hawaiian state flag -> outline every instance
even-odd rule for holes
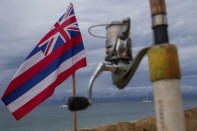
[[[14,116],[18,120],[20,119],[32,110],[38,105],[50,96],[52,95],[56,87],[60,84],[66,79],[73,73],[80,68],[86,66],[86,60],[82,38],[77,22],[74,12],[73,5],[71,4],[68,9],[58,21],[54,25],[50,31],[45,35],[28,56],[15,74],[13,78],[9,84],[8,87],[2,97],[3,101],[9,110]]]

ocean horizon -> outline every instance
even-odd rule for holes
[[[59,105],[45,104],[41,104],[34,110],[26,116],[17,122],[5,106],[0,107],[0,131],[65,131],[73,129],[73,113],[66,108],[59,108]],[[117,102],[113,102],[106,102],[96,103],[92,106],[85,110],[77,112],[77,116],[78,120],[77,123],[79,129],[84,128],[91,128],[108,124],[126,121],[128,122],[138,120],[144,117],[149,116],[154,116],[154,103],[144,103],[141,101],[127,101]],[[197,99],[184,99],[183,102],[184,109],[197,108]]]

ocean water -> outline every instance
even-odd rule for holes
[[[70,129],[73,129],[73,113],[71,112],[67,109],[60,109],[58,105],[40,105],[34,110],[29,114],[19,121],[16,121],[13,117],[8,111],[5,107],[0,107],[0,131],[66,131]],[[140,101],[130,101],[132,102],[104,103],[97,103],[90,107],[86,110],[77,112],[78,120],[78,128],[89,128],[108,124],[123,121],[130,121],[137,120],[144,117],[154,115],[154,107],[153,103],[143,103]],[[184,109],[195,108],[197,107],[197,100],[191,99],[193,100],[185,100],[183,101]]]

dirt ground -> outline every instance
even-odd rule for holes
[[[156,131],[155,119],[154,115],[153,117],[145,117],[137,121],[132,123],[130,122],[121,122],[107,125],[94,128],[90,129],[82,129],[79,131]],[[184,112],[185,117],[186,127],[187,131],[197,131],[197,108],[193,108],[195,109],[189,109]]]

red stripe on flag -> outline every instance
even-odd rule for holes
[[[2,98],[7,95],[21,85],[31,78],[43,69],[52,62],[59,57],[65,52],[69,49],[73,47],[81,42],[82,42],[81,34],[77,35],[76,37],[72,38],[70,43],[68,44],[64,44],[59,47],[49,55],[35,65],[30,68],[30,69],[26,71],[22,74],[17,77],[10,82],[10,84],[9,84],[7,89],[2,97]],[[74,44],[69,44],[72,43]]]
[[[16,119],[17,120],[21,119],[24,116],[31,111],[37,106],[40,104],[46,99],[53,94],[54,91],[56,86],[57,86],[70,76],[73,72],[77,71],[79,68],[87,66],[86,65],[86,58],[84,58],[82,59],[72,66],[72,67],[58,75],[58,76],[55,82],[54,82],[39,94],[35,97],[32,99],[27,103],[20,108],[14,112],[12,113]]]

